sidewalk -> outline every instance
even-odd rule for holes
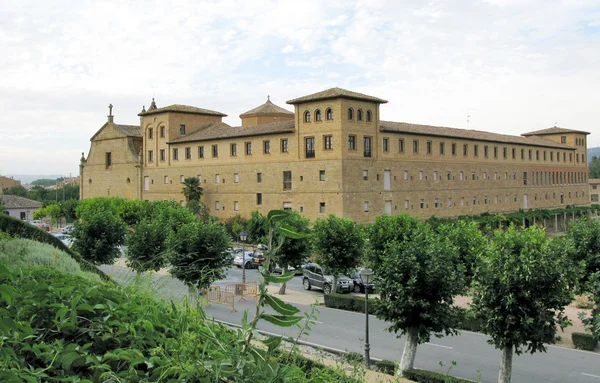
[[[289,289],[288,287],[284,295],[278,295],[280,285],[268,285],[268,292],[273,295],[288,303],[304,304],[307,305],[314,304],[316,303],[320,305],[324,304],[324,297],[321,295],[314,295]]]

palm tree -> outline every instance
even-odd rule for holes
[[[200,185],[199,179],[195,177],[189,177],[184,179],[183,186],[183,193],[187,201],[187,202],[194,201],[199,201],[203,193],[203,189]]]

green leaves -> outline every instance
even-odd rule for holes
[[[282,210],[271,210],[267,215],[268,220],[272,223],[276,223],[281,221],[288,217],[290,214],[289,212]]]
[[[267,281],[271,283],[285,283],[291,280],[295,275],[295,271],[289,272],[285,274],[280,276],[276,276],[261,267],[261,274],[265,279],[265,281]]]
[[[298,313],[300,310],[294,306],[290,304],[284,302],[280,299],[276,297],[267,294],[263,297],[266,304],[267,304],[279,313],[285,316],[290,316]]]
[[[271,323],[280,327],[289,327],[294,325],[304,318],[300,316],[285,316],[279,315],[261,314],[259,319],[263,319]]]

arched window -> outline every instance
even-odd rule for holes
[[[315,121],[322,121],[322,114],[320,110],[318,108],[315,112]]]
[[[326,111],[326,119],[329,120],[333,120],[333,112],[331,108],[328,108]]]
[[[357,112],[357,121],[362,121],[363,117],[363,112],[360,108]]]
[[[354,112],[352,108],[349,108],[348,111],[348,120],[353,120],[354,116],[353,115],[354,113],[352,112]]]
[[[370,110],[369,109],[366,113],[366,120],[367,122],[371,122],[372,118],[372,114]]]
[[[311,122],[311,115],[309,111],[305,111],[304,116],[304,122]]]

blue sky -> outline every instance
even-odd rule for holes
[[[137,113],[155,97],[159,106],[181,103],[220,111],[229,115],[224,122],[239,126],[239,114],[264,102],[268,94],[274,103],[287,108],[286,100],[337,86],[387,99],[381,110],[383,119],[514,134],[550,127],[555,125],[591,132],[587,146],[600,146],[598,91],[600,84],[600,1],[483,0],[439,1],[281,1],[249,0],[147,2],[48,2],[8,0],[0,4],[0,47],[6,58],[0,62],[0,174],[77,174],[81,152],[89,152],[89,139],[106,120],[108,103],[113,103],[116,123],[138,124]]]

